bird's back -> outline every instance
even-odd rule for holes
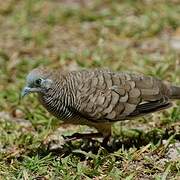
[[[80,114],[88,118],[92,121],[98,122],[107,121],[112,121],[110,122],[126,119],[133,117],[131,116],[143,115],[147,113],[155,111],[162,105],[164,107],[169,104],[168,100],[169,92],[168,86],[167,86],[161,81],[152,77],[128,73],[114,72],[107,70],[97,70],[93,71],[87,71],[84,77],[85,77],[81,82],[78,87],[77,96],[79,101],[80,107]],[[146,110],[143,112],[137,112],[142,108]],[[153,110],[151,109],[154,105]]]

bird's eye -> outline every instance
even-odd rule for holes
[[[35,84],[39,86],[40,84],[41,86],[42,79],[37,79],[35,82]]]

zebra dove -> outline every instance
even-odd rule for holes
[[[97,129],[98,133],[86,134],[76,134],[76,138],[104,137],[104,143],[106,143],[111,135],[111,126],[114,122],[135,118],[133,117],[142,116],[170,107],[172,105],[171,100],[176,99],[180,99],[180,87],[173,86],[158,79],[149,76],[145,76],[137,74],[118,72],[113,72],[109,70],[101,69],[66,72],[62,72],[61,70],[50,70],[43,68],[37,68],[28,73],[26,86],[22,92],[22,97],[30,93],[38,93],[39,101],[51,114],[64,121],[64,123],[86,125]]]

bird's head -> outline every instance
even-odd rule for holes
[[[27,76],[26,81],[26,85],[22,91],[21,96],[22,97],[23,97],[31,93],[36,93],[43,94],[48,91],[47,90],[51,88],[53,81],[50,77],[51,77],[51,71],[50,73],[47,69],[41,68],[35,68],[37,69],[33,69]]]

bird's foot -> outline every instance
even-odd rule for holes
[[[79,133],[75,133],[70,136],[65,136],[61,134],[61,135],[58,134],[57,136],[53,135],[52,135],[44,140],[43,144],[50,150],[61,149],[67,149],[64,147],[68,147],[68,145],[72,145],[70,144],[77,140],[82,140],[83,143],[83,140],[91,140],[86,142],[99,142],[95,140],[95,141],[92,140],[94,138],[103,138],[103,135],[100,133],[89,133],[83,134]],[[105,137],[102,142],[103,143],[97,143],[106,149],[108,149],[110,148],[108,144],[109,140],[109,137]]]
[[[65,140],[65,142],[68,142],[80,139],[88,139],[102,137],[102,134],[100,133],[90,133],[86,134],[76,133],[70,136],[63,136]]]

